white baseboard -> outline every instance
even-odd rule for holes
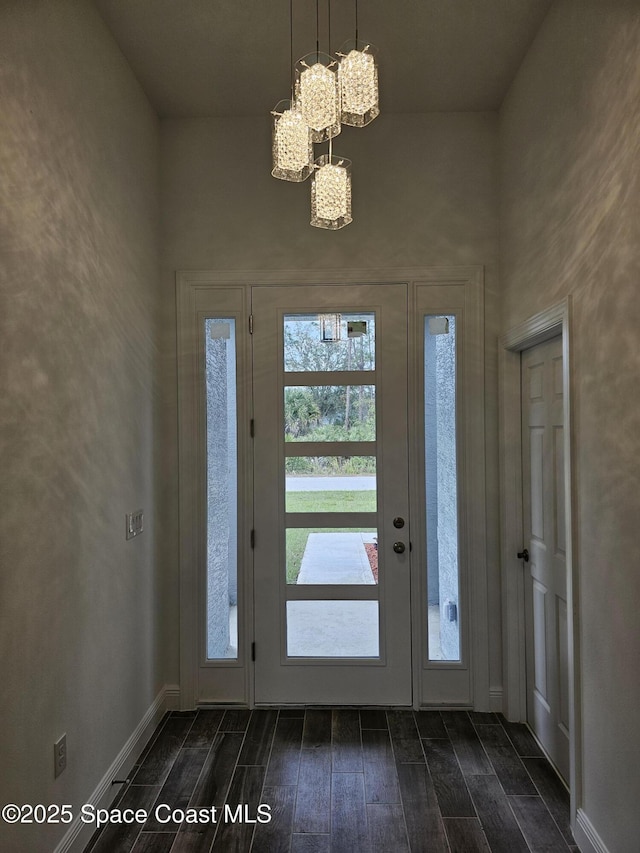
[[[179,708],[179,688],[175,685],[165,685],[145,714],[114,760],[89,798],[84,801],[96,808],[108,808],[122,787],[111,785],[114,778],[126,778],[167,709],[172,710]],[[78,815],[54,850],[54,853],[81,853],[88,843],[95,830],[94,824],[85,824]]]
[[[500,688],[491,688],[489,694],[490,706],[490,710],[495,713],[501,713],[503,710],[503,690],[500,686]]]
[[[578,809],[576,820],[576,825],[574,831],[574,837],[579,848],[582,853],[609,853],[608,849],[600,837],[589,819],[582,809]]]
[[[165,685],[164,691],[165,699],[165,710],[169,711],[180,710],[180,685]]]

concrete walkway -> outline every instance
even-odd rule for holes
[[[377,657],[379,653],[379,630],[378,601],[324,600],[320,601],[289,601],[287,608],[288,640],[288,655],[306,657]],[[375,584],[364,545],[375,541],[375,532],[309,533],[297,584]]]
[[[375,541],[376,533],[354,532],[324,532],[309,534],[297,583],[302,584],[374,584],[375,582],[364,546],[365,542],[371,543]]]

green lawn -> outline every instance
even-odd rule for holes
[[[290,492],[286,494],[286,512],[376,512],[376,491],[370,491],[336,491]],[[296,583],[309,534],[316,532],[358,532],[362,531],[374,532],[376,528],[289,528],[286,532],[286,569],[287,583]]]

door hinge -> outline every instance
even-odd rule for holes
[[[253,334],[253,316],[251,313],[249,316],[249,333],[252,334]]]
[[[251,647],[251,659],[254,663],[256,659],[256,646],[255,642],[252,642]]]
[[[254,419],[250,419],[250,437],[254,437],[255,436],[255,432]]]
[[[253,528],[250,533],[250,546],[253,550],[255,547],[255,531]]]

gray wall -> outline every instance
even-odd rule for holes
[[[640,687],[637,662],[640,658],[640,574],[637,569],[640,470],[638,382],[640,366],[640,10],[637,3],[569,0],[555,3],[515,81],[501,112],[501,223],[503,331],[572,293],[575,311],[573,365],[575,372],[574,420],[577,486],[577,523],[584,738],[584,810],[611,853],[628,853],[638,849],[640,792],[638,718]]]
[[[93,7],[85,2],[5,2],[0,13],[1,101],[0,158],[0,332],[3,347],[0,359],[0,554],[2,589],[0,596],[0,641],[2,696],[0,707],[0,801],[23,803],[84,803],[166,681],[164,638],[159,602],[161,583],[155,567],[156,542],[154,454],[158,397],[156,389],[158,125],[141,91]],[[3,827],[2,851],[52,850],[65,826]],[[58,780],[53,779],[53,743],[63,731],[68,735],[68,768]],[[124,513],[143,506],[147,530],[138,538],[126,543]]]
[[[165,522],[172,533],[171,580],[175,605],[170,626],[178,637],[177,506],[175,335],[175,269],[280,269],[385,267],[486,264],[487,382],[487,428],[488,556],[492,621],[491,650],[491,685],[501,685],[497,501],[497,395],[496,340],[499,318],[496,277],[497,251],[497,115],[489,113],[425,115],[382,115],[365,129],[344,128],[333,149],[353,160],[353,223],[339,232],[329,232],[309,226],[309,184],[290,184],[270,177],[271,142],[269,117],[259,118],[162,120],[161,125],[162,280],[165,295],[164,352],[166,378],[165,427],[167,501]],[[172,678],[178,678],[177,642],[171,657]]]

